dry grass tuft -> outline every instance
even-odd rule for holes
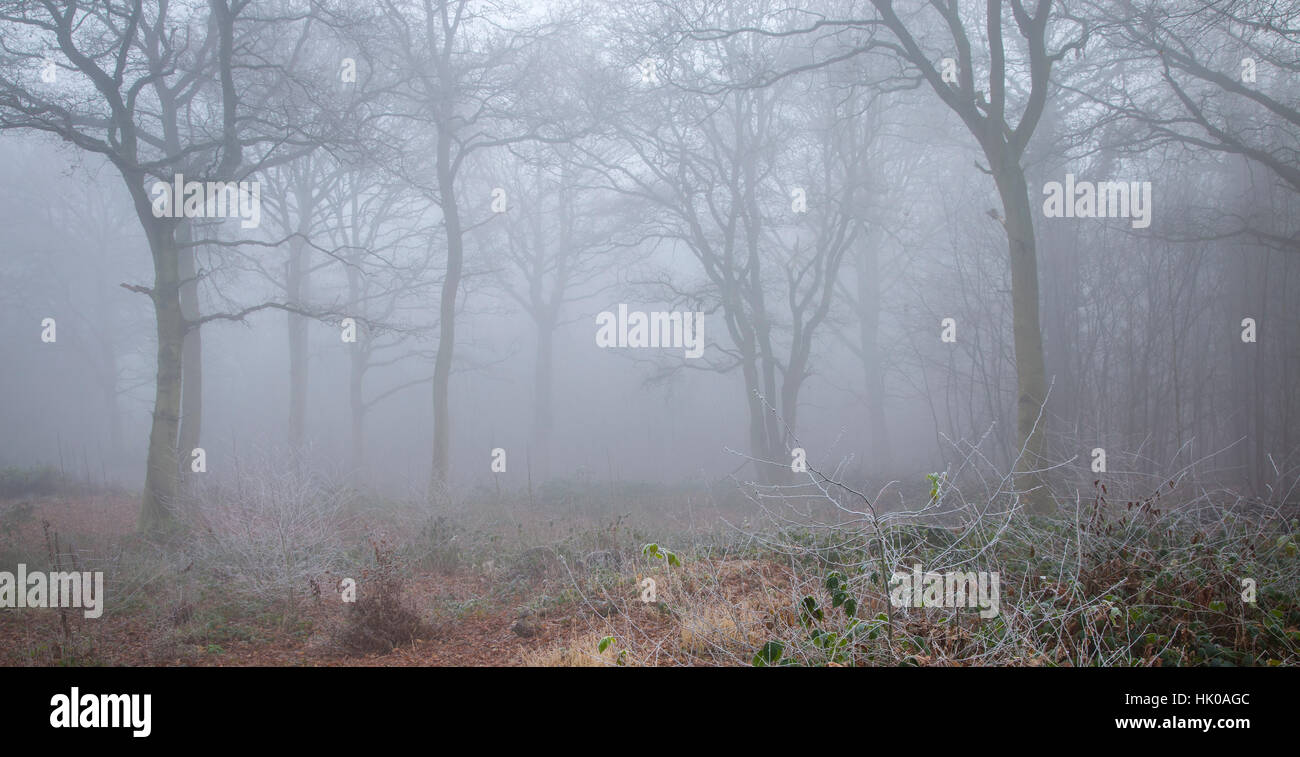
[[[525,666],[532,667],[614,667],[619,666],[619,655],[622,650],[616,642],[607,647],[604,652],[599,652],[598,647],[603,635],[593,632],[567,642],[561,645],[541,650],[527,651],[523,654],[522,661]],[[622,666],[638,666],[641,664],[629,653],[624,653]]]
[[[752,654],[753,650],[764,642],[765,627],[760,614],[745,604],[733,605],[710,603],[691,608],[682,615],[680,623],[680,647],[683,652],[698,656],[734,655],[743,657]]]

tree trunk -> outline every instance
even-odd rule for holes
[[[451,153],[451,134],[444,128],[439,130],[437,150],[437,167],[441,204],[447,236],[447,266],[441,292],[439,338],[433,378],[433,413],[434,431],[430,496],[434,496],[448,484],[450,433],[449,386],[454,349],[456,301],[463,267],[463,240],[454,182]]]
[[[1015,360],[1017,375],[1017,431],[1024,452],[1017,467],[1017,487],[1020,491],[1043,486],[1040,477],[1031,473],[1044,463],[1046,414],[1039,419],[1046,393],[1046,382],[1039,314],[1039,285],[1032,213],[1025,176],[1016,158],[1005,153],[989,156],[1006,215],[1004,224],[1008,238],[1012,279],[1013,331]],[[1049,501],[1048,493],[1039,487],[1028,499],[1031,509],[1045,510]]]
[[[350,429],[352,460],[352,469],[357,472],[364,472],[364,424],[365,408],[362,394],[364,373],[365,373],[364,358],[357,344],[353,344],[350,366],[349,393],[350,415]]]
[[[180,440],[178,448],[184,456],[200,445],[202,418],[203,374],[201,329],[195,328],[188,331],[184,338],[182,354],[182,394]],[[177,251],[180,286],[180,306],[183,317],[191,322],[197,320],[200,316],[195,248],[189,245],[191,239],[188,224],[183,224],[177,227],[177,235],[182,243]],[[182,475],[189,470],[188,466],[181,466]]]
[[[142,505],[138,525],[140,532],[157,535],[173,523],[171,510],[178,492],[180,462],[177,452],[182,382],[182,356],[186,324],[181,308],[179,289],[178,256],[172,236],[173,226],[155,221],[147,225],[155,265],[155,280],[152,294],[157,324],[157,380]]]
[[[757,357],[751,344],[738,344],[742,353],[741,366],[744,379],[749,419],[750,455],[755,461],[754,465],[757,482],[764,484],[772,483],[771,468],[764,461],[768,459],[767,451],[766,414],[762,400]]]
[[[534,388],[534,412],[530,461],[532,474],[537,476],[539,481],[548,481],[550,473],[550,442],[553,429],[553,380],[554,320],[540,319],[537,324],[537,349]]]
[[[288,443],[295,457],[302,451],[305,439],[306,398],[308,386],[308,319],[297,313],[287,311],[289,366],[289,390]],[[304,254],[305,242],[301,236],[294,236],[290,243],[290,251],[286,269],[286,292],[288,302],[293,306],[302,307],[307,287]],[[304,214],[310,211],[299,205],[299,212]]]
[[[879,343],[880,297],[877,245],[880,234],[876,232],[869,235],[856,256],[859,334],[865,385],[867,425],[868,429],[872,470],[880,474],[889,468],[889,444],[884,409],[884,374]]]
[[[351,461],[354,477],[358,477],[365,471],[364,454],[364,421],[366,410],[363,394],[364,379],[370,354],[370,345],[364,341],[369,334],[358,333],[356,341],[349,344],[349,403],[350,413]],[[362,299],[362,284],[361,275],[357,265],[351,265],[347,271],[349,300],[354,306],[358,306]],[[354,238],[353,245],[360,246]]]

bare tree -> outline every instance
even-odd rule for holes
[[[490,175],[495,186],[509,187],[513,201],[500,222],[489,228],[504,235],[497,277],[502,289],[530,318],[535,336],[529,474],[543,481],[550,476],[550,448],[554,427],[554,359],[556,330],[566,319],[566,306],[587,300],[607,288],[598,283],[620,252],[636,240],[623,231],[635,227],[635,208],[619,204],[619,198],[596,190],[597,172],[580,162],[576,151],[564,145],[522,145],[500,154],[499,166]]]
[[[865,173],[863,135],[851,125],[854,101],[819,80],[804,89],[787,79],[767,86],[716,86],[715,81],[750,82],[785,58],[783,46],[754,36],[722,35],[692,49],[689,54],[675,55],[676,37],[666,31],[653,38],[647,53],[661,56],[663,84],[645,95],[631,95],[629,111],[616,130],[627,147],[623,156],[598,158],[611,189],[657,207],[647,234],[690,251],[700,265],[702,280],[682,281],[662,272],[653,282],[658,297],[680,305],[699,304],[722,317],[731,345],[717,341],[701,367],[682,360],[671,369],[700,368],[723,372],[739,369],[745,383],[751,456],[766,463],[757,470],[763,481],[784,479],[798,413],[800,390],[811,372],[815,346],[833,306],[841,266],[861,230],[854,203],[860,202]],[[670,14],[653,28],[670,29],[675,20]],[[731,22],[740,14],[730,7],[720,12]],[[807,98],[817,104],[810,110],[799,101]]]
[[[447,485],[451,443],[450,385],[455,351],[458,298],[464,283],[467,230],[477,222],[466,211],[488,205],[463,196],[460,184],[468,160],[477,152],[537,138],[544,122],[527,123],[520,112],[522,83],[537,75],[538,67],[531,65],[532,45],[541,32],[528,23],[510,29],[512,12],[477,0],[424,0],[417,2],[384,1],[377,22],[395,60],[399,61],[401,81],[394,85],[397,115],[384,124],[395,143],[405,142],[409,151],[397,156],[393,170],[441,210],[446,251],[446,262],[438,308],[439,339],[434,368],[432,394],[434,416],[431,495]],[[414,126],[428,128],[431,139],[398,139],[397,134]]]
[[[300,127],[241,112],[241,100],[265,102],[272,88],[282,100],[292,80],[273,76],[284,68],[260,67],[255,75],[242,70],[235,58],[236,36],[243,51],[259,48],[256,35],[279,31],[275,17],[261,17],[262,24],[241,31],[239,21],[249,9],[248,0],[211,0],[205,3],[166,3],[150,8],[139,2],[96,0],[92,2],[46,3],[8,2],[0,6],[0,33],[6,73],[0,77],[0,128],[50,132],[86,151],[103,155],[119,172],[150,246],[155,275],[153,285],[123,284],[126,288],[149,296],[157,318],[157,380],[146,476],[139,525],[142,531],[158,532],[170,523],[168,507],[175,499],[179,483],[179,445],[184,346],[187,333],[213,320],[238,320],[270,303],[234,311],[187,317],[181,293],[200,273],[189,274],[186,249],[205,242],[192,238],[189,219],[154,212],[153,184],[172,182],[177,175],[222,182],[245,178],[292,149],[320,141]],[[55,71],[53,86],[39,81],[37,70]],[[245,76],[237,87],[236,71]]]

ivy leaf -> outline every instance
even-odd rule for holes
[[[813,596],[809,595],[804,597],[800,614],[802,623],[806,626],[811,625],[813,620],[821,621],[824,620],[824,614]]]
[[[763,667],[776,664],[781,660],[784,652],[784,645],[776,641],[769,641],[759,650],[753,659],[752,666],[759,667]]]

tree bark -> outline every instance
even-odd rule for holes
[[[441,292],[439,333],[440,337],[435,362],[432,391],[434,431],[430,496],[434,496],[448,484],[450,435],[449,386],[454,349],[456,302],[463,265],[463,241],[454,183],[455,179],[451,153],[452,134],[445,128],[440,128],[437,143],[437,169],[441,204],[447,236],[447,266]]]
[[[1045,418],[1039,418],[1046,395],[1046,381],[1039,313],[1039,286],[1032,212],[1024,173],[1017,160],[1005,153],[989,156],[1004,209],[1012,278],[1013,335],[1017,382],[1017,421],[1018,439],[1022,441],[1023,453],[1017,468],[1018,489],[1022,491],[1041,485],[1041,479],[1032,473],[1045,461]],[[1048,498],[1040,487],[1029,498],[1031,509],[1045,509]]]
[[[155,309],[157,332],[157,380],[147,460],[146,478],[138,527],[141,532],[156,535],[166,530],[173,521],[172,511],[179,485],[179,458],[177,451],[182,385],[182,356],[187,324],[182,313],[179,289],[179,262],[173,235],[175,224],[160,222],[149,217],[145,224],[154,261],[155,278],[151,296]],[[142,219],[151,214],[142,191],[137,198],[137,209]]]
[[[200,445],[202,422],[203,372],[201,328],[189,329],[184,338],[182,357],[182,387],[180,439],[178,448],[184,455]],[[195,248],[188,244],[191,236],[188,232],[188,225],[183,224],[176,229],[182,243],[177,252],[180,283],[180,304],[182,315],[187,321],[196,321],[200,316]],[[182,474],[187,471],[189,467],[181,467]]]

